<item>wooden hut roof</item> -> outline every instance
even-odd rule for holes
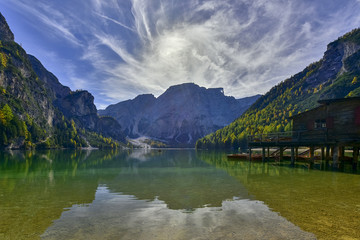
[[[356,101],[360,101],[360,97],[350,97],[348,98],[343,98],[331,99],[327,99],[319,100],[318,103],[321,104],[328,104],[326,105],[331,104],[337,102],[345,102]]]
[[[352,97],[348,98],[344,98],[328,99],[319,100],[318,103],[322,105],[319,106],[304,112],[294,115],[290,117],[289,118],[289,119],[293,119],[302,116],[300,115],[308,114],[312,112],[317,111],[325,105],[327,105],[340,102],[347,102],[356,101],[360,101],[360,97]]]

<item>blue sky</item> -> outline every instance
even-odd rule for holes
[[[15,39],[29,53],[37,57],[49,71],[53,72],[59,79],[61,83],[73,89],[86,89],[95,96],[95,102],[98,108],[103,108],[110,104],[133,98],[139,94],[152,93],[157,96],[166,90],[169,86],[186,82],[192,82],[205,87],[223,87],[226,94],[238,98],[264,93],[277,83],[295,74],[311,63],[318,60],[322,57],[328,43],[349,31],[360,26],[360,0],[193,0],[32,0],[0,0],[0,10],[7,20],[15,35]]]

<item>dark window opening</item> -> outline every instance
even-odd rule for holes
[[[322,129],[327,127],[326,122],[326,120],[324,119],[320,119],[322,120],[316,120],[315,123],[315,129]]]

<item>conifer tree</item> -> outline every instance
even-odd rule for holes
[[[5,124],[3,125],[8,125],[13,118],[14,116],[11,109],[7,103],[2,109],[2,112],[4,116]]]

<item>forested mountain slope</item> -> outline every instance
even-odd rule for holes
[[[254,103],[244,114],[229,125],[197,141],[196,148],[234,148],[236,149],[240,146],[245,147],[247,136],[257,134],[286,131],[291,130],[291,122],[289,119],[292,115],[300,113],[318,106],[318,99],[342,98],[347,97],[360,96],[360,29],[355,29],[329,44],[323,58],[319,61],[311,64],[301,72],[282,82],[274,87],[268,92]]]
[[[61,85],[55,76],[48,72],[36,58],[27,54],[23,48],[14,41],[14,36],[9,27],[4,17],[0,13],[0,148],[28,148],[39,147],[43,148],[56,147],[66,147],[71,148],[88,146],[90,142],[91,145],[101,147],[113,147],[118,144],[111,139],[106,137],[112,137],[119,140],[124,140],[122,133],[119,133],[120,126],[115,120],[101,119],[97,116],[97,111],[93,101],[93,97],[87,91],[73,92],[67,87]],[[85,110],[82,112],[77,110],[77,115],[73,114],[72,108]],[[81,95],[83,101],[73,100],[77,95]],[[110,131],[106,127],[107,124],[116,131]],[[92,120],[91,124],[87,121],[90,116]],[[97,129],[107,130],[100,133]],[[71,105],[71,108],[66,106]]]

